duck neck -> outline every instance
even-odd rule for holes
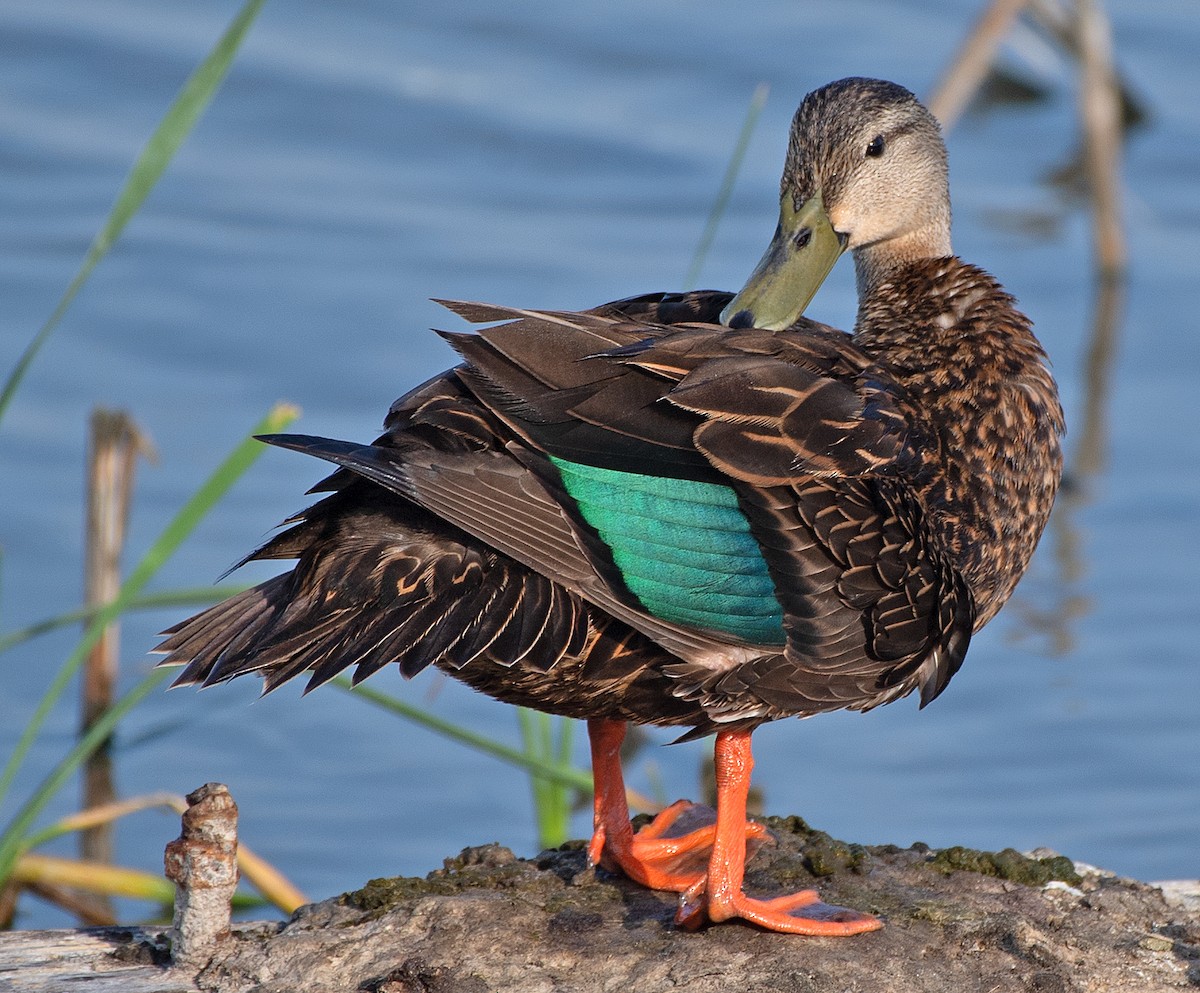
[[[948,257],[953,254],[948,225],[938,223],[915,229],[898,236],[858,247],[853,252],[855,266],[857,291],[860,308],[872,298],[882,284],[892,281],[898,271],[928,259]]]

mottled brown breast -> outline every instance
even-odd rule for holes
[[[860,308],[855,339],[907,392],[908,412],[920,435],[912,440],[924,463],[913,482],[925,502],[928,524],[940,537],[966,579],[976,601],[978,629],[1003,606],[1027,566],[1048,519],[1061,476],[1064,418],[1046,355],[1014,301],[988,273],[953,258],[923,260],[897,270],[877,285]]]

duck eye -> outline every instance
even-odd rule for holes
[[[865,153],[867,157],[881,157],[885,149],[885,142],[882,135],[878,135],[870,141],[866,148]]]

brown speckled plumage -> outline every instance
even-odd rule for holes
[[[294,569],[174,627],[162,647],[168,664],[187,664],[177,682],[208,684],[259,671],[267,689],[304,672],[312,687],[349,668],[357,681],[393,661],[409,676],[432,664],[499,699],[571,716],[689,727],[697,734],[843,708],[865,710],[918,690],[923,704],[939,694],[963,660],[971,634],[996,614],[1025,570],[1049,514],[1061,471],[1062,414],[1044,354],[1012,300],[991,276],[949,255],[945,154],[932,119],[899,87],[850,79],[810,95],[797,115],[782,191],[798,204],[822,189],[830,218],[856,255],[861,302],[853,336],[803,320],[781,332],[717,325],[731,294],[649,295],[574,314],[451,304],[470,321],[505,322],[472,335],[449,335],[466,361],[394,403],[382,436],[369,446],[298,436],[270,439],[341,466],[319,488],[328,494],[250,557],[298,559]],[[582,514],[547,455],[624,471],[717,483],[732,489],[766,562],[784,620],[780,644],[760,644],[652,616],[624,581],[611,551]],[[894,159],[861,153],[877,132]],[[882,182],[870,172],[876,157],[901,180]]]
[[[895,271],[861,302],[854,340],[890,372],[908,393],[908,418],[926,422],[922,451],[924,468],[912,478],[940,541],[967,582],[976,605],[976,630],[992,618],[1006,601],[1025,570],[1050,513],[1062,469],[1060,438],[1065,424],[1046,356],[1012,299],[992,276],[953,257],[918,261]]]

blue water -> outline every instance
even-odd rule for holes
[[[39,358],[0,429],[0,631],[10,631],[78,604],[85,422],[94,404],[126,407],[153,438],[160,460],[140,470],[128,558],[132,564],[183,501],[275,399],[299,403],[305,432],[369,439],[393,397],[454,360],[428,328],[459,326],[429,296],[568,308],[681,284],[755,84],[772,85],[768,103],[700,283],[738,287],[770,238],[787,122],[805,91],[843,74],[883,75],[927,95],[982,4],[960,0],[888,2],[637,2],[410,5],[271,0],[216,102]],[[757,778],[770,812],[798,814],[853,841],[1051,848],[1144,879],[1200,876],[1200,442],[1194,426],[1200,339],[1194,328],[1200,241],[1198,185],[1200,13],[1191,0],[1113,6],[1120,67],[1152,116],[1127,144],[1125,223],[1133,260],[1106,389],[1088,387],[1094,287],[1087,214],[1046,177],[1067,160],[1077,140],[1073,70],[1026,30],[1004,50],[1003,63],[1046,88],[1048,100],[970,115],[949,135],[958,252],[998,273],[1033,318],[1054,363],[1070,419],[1071,489],[1011,606],[978,638],[951,689],[923,713],[909,700],[876,712],[770,725],[756,735]],[[116,754],[123,795],[227,782],[241,806],[243,838],[318,899],[384,874],[427,872],[464,845],[497,840],[530,854],[535,831],[524,774],[325,689],[303,700],[291,686],[259,703],[253,679],[216,689],[157,694],[122,726]],[[5,374],[69,282],[135,156],[180,85],[236,11],[236,3],[177,0],[9,0],[0,7],[0,374]],[[291,453],[269,451],[154,583],[157,588],[206,584],[298,507],[322,469]],[[5,757],[74,639],[60,632],[0,656],[0,757]],[[430,673],[410,685],[384,672],[373,683],[496,736],[517,740],[514,713]],[[644,750],[629,774],[634,787],[669,798],[696,794],[704,743]],[[71,741],[77,717],[69,700],[56,710],[0,816],[3,823]],[[172,814],[141,814],[119,828],[119,860],[153,870],[179,825]],[[155,634],[181,611],[132,616],[122,626],[123,686],[144,673]],[[853,318],[853,281],[844,262],[809,311],[843,326]],[[22,926],[65,924],[58,912],[26,899]],[[72,787],[46,817],[73,809]]]

